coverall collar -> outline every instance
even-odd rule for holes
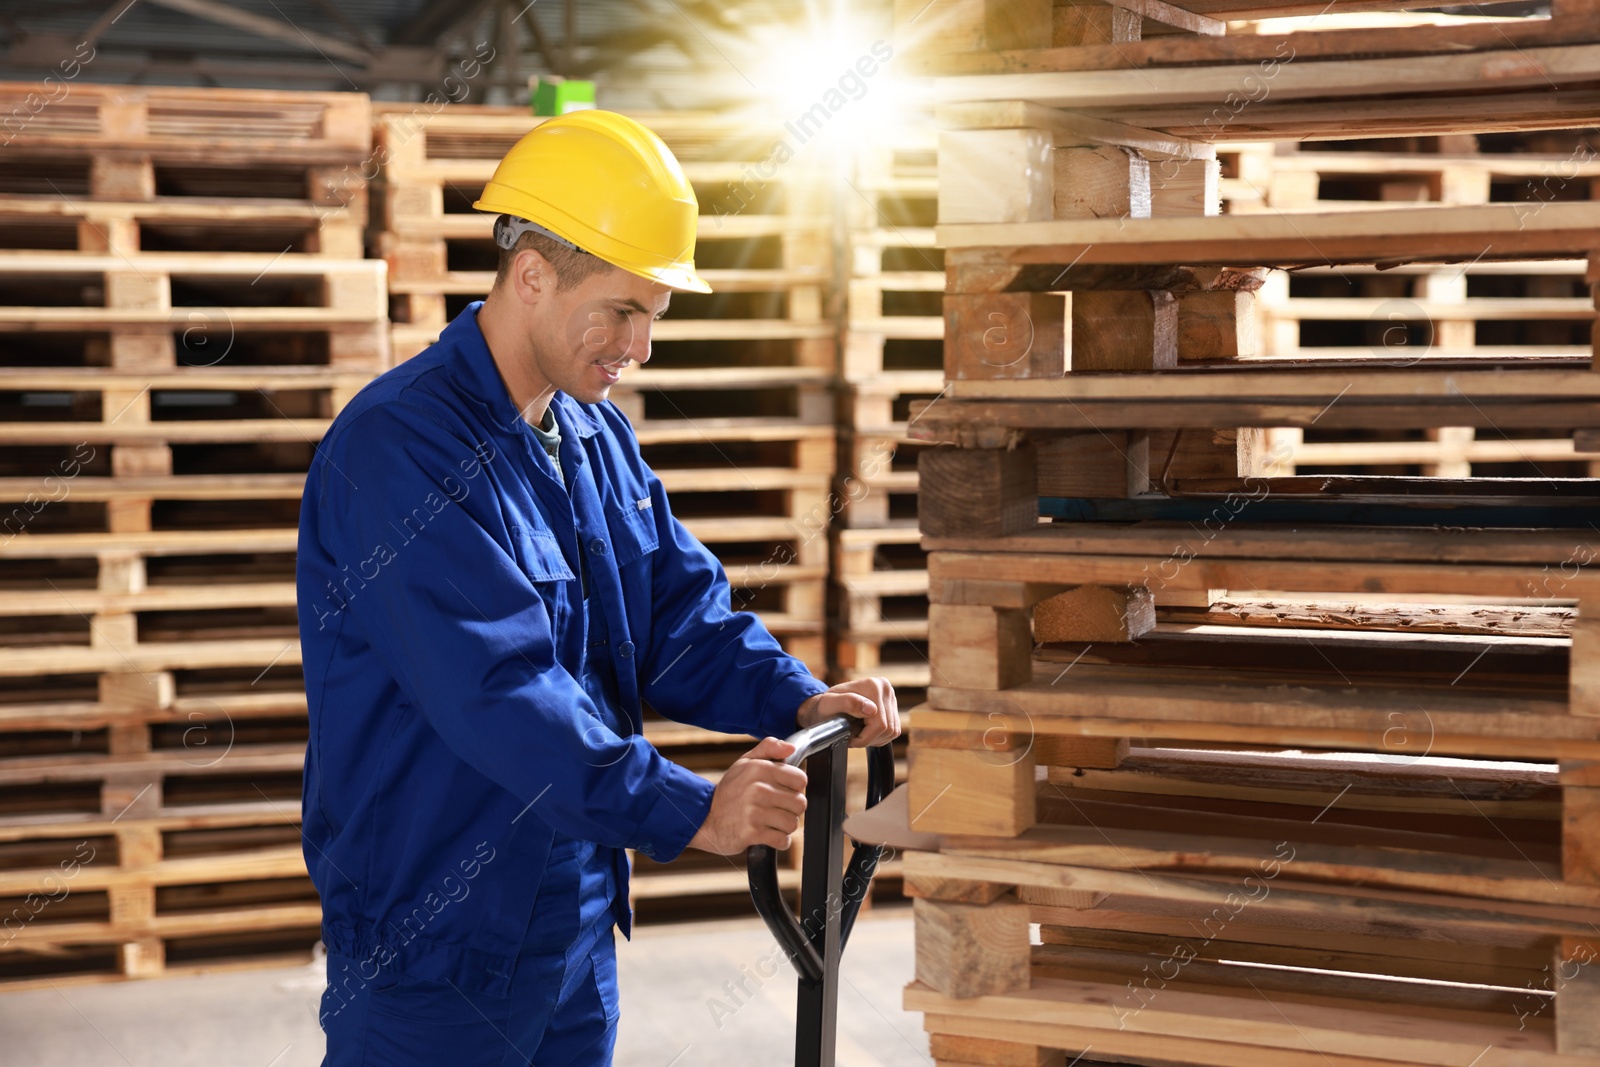
[[[483,304],[482,300],[469,303],[441,333],[440,343],[447,345],[451,372],[464,393],[485,409],[487,417],[492,424],[507,432],[529,432],[528,425],[512,401],[477,322],[477,314]],[[584,405],[557,391],[552,398],[560,427],[580,438],[590,438],[600,431],[600,423]]]

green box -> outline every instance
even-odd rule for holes
[[[535,115],[548,117],[555,116],[578,110],[592,109],[596,106],[595,82],[586,80],[567,79],[557,76],[544,76],[536,79],[531,96],[532,109]]]

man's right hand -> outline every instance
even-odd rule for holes
[[[757,843],[787,850],[791,835],[798,830],[806,805],[804,770],[778,762],[792,754],[796,746],[779,738],[767,737],[734,763],[716,785],[709,815],[688,846],[716,854],[734,855]]]

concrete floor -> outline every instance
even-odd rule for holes
[[[319,968],[295,968],[97,985],[67,985],[0,995],[0,1063],[28,1067],[317,1067],[324,1046],[315,1016],[323,981]],[[615,1067],[738,1067],[791,1063],[795,1022],[794,975],[787,965],[776,977],[760,979],[775,944],[758,919],[739,918],[712,923],[644,928],[630,942],[618,939],[622,1012]],[[907,907],[881,908],[861,918],[843,959],[837,1046],[837,1067],[928,1067],[927,1042],[919,1016],[900,1009],[901,990],[913,973],[912,923]]]

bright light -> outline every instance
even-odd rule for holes
[[[839,25],[830,31],[816,29],[764,36],[760,49],[767,57],[751,74],[782,120],[804,140],[818,139],[855,144],[894,130],[908,115],[909,102],[906,87],[893,76],[893,46],[887,30],[877,34],[858,26]]]

